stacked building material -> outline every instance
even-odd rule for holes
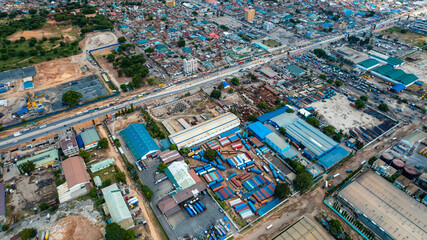
[[[263,176],[259,175],[256,176],[242,183],[243,187],[248,191],[253,191],[251,190],[257,189],[266,184],[267,182],[267,181]]]
[[[267,203],[269,198],[273,196],[275,187],[273,184],[269,183],[268,185],[254,192],[252,195],[260,204],[264,204]]]

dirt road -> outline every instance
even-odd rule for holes
[[[146,219],[149,231],[147,235],[148,239],[158,240],[162,240],[161,235],[159,229],[162,226],[158,226],[153,219],[153,216],[149,214],[150,210],[147,208],[148,204],[145,200],[136,184],[132,184],[130,190],[131,194],[137,198],[140,204],[139,205],[141,209],[145,219]],[[120,171],[124,172],[126,175],[126,179],[127,183],[134,183],[130,176],[122,159],[118,152],[115,151],[113,147],[108,147],[108,153],[109,157],[112,157],[116,159],[116,164]],[[108,138],[108,133],[104,126],[98,128],[101,138],[105,137]]]
[[[297,196],[292,198],[273,213],[256,224],[256,226],[242,233],[236,234],[235,239],[240,239],[244,240],[251,239],[271,239],[286,228],[300,217],[300,216],[305,215],[311,218],[315,216],[321,211],[323,211],[333,218],[340,219],[338,216],[323,203],[325,192],[322,188],[318,187],[313,191],[302,196],[303,197]],[[394,133],[380,142],[375,143],[367,147],[355,155],[355,156],[333,172],[329,173],[329,175],[333,175],[336,173],[341,173],[340,177],[335,180],[337,184],[347,176],[346,170],[351,169],[356,169],[362,161],[366,161],[373,156],[377,155],[397,142],[389,142],[394,137],[399,139],[409,134],[418,127],[423,126],[423,123],[419,125],[409,124],[411,125],[404,125],[396,129]],[[349,233],[353,239],[363,239],[360,235],[355,232],[351,227],[342,221],[344,229]],[[271,224],[274,226],[268,231],[266,231],[266,227],[270,225]],[[382,146],[378,149],[374,148],[378,146]]]

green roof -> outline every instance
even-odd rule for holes
[[[188,173],[188,167],[186,163],[180,161],[178,162],[173,162],[173,163],[169,165],[169,167],[165,169],[165,173],[176,188],[180,190],[190,187],[196,183],[192,176]]]
[[[36,168],[43,167],[41,166],[48,165],[52,165],[55,160],[59,160],[58,153],[59,155],[58,149],[55,148],[50,150],[45,151],[45,150],[37,152],[32,156],[31,157],[27,157],[22,159],[17,162],[17,166],[19,166],[28,161],[30,161],[34,163]]]
[[[131,218],[131,215],[122,195],[116,184],[113,184],[103,189],[102,190],[102,191],[104,195],[105,202],[108,208],[112,221],[117,223],[129,218]]]
[[[90,165],[90,171],[93,173],[101,170],[112,165],[113,164],[115,160],[113,158],[109,158],[107,159],[102,161],[94,164]]]
[[[87,129],[83,132],[80,135],[82,139],[85,146],[99,141],[100,139],[100,138],[97,131],[95,127],[92,127],[94,128]]]
[[[388,62],[393,65],[400,65],[405,62],[401,60],[393,57],[389,57],[387,60],[387,62]]]
[[[368,69],[380,63],[375,59],[368,59],[366,60],[365,60],[361,62],[358,63],[358,65],[362,66]]]
[[[291,64],[284,67],[291,72],[293,74],[298,76],[304,74],[305,72],[306,71],[297,66],[293,64]]]
[[[408,85],[412,83],[417,80],[418,80],[418,77],[413,74],[408,74],[404,72],[404,71],[400,69],[396,69],[389,65],[383,65],[372,70],[395,81],[399,82],[403,84]]]

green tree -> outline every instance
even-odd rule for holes
[[[2,225],[2,231],[7,231],[9,228],[9,226],[5,224],[6,225]]]
[[[332,219],[329,223],[329,231],[330,231],[332,235],[337,236],[343,233],[342,225],[341,225],[340,221],[336,220],[337,219]]]
[[[286,135],[286,129],[284,127],[280,127],[279,130],[279,131],[282,135]]]
[[[357,109],[361,109],[365,107],[365,102],[363,100],[359,99],[358,98],[355,102],[355,106]]]
[[[167,167],[168,166],[164,163],[160,163],[157,168],[157,171],[160,172],[164,172],[164,171]]]
[[[257,105],[258,108],[265,109],[267,105],[266,102],[259,102]]]
[[[326,81],[330,84],[333,84],[334,82],[334,80],[330,78]]]
[[[123,36],[120,37],[116,40],[120,43],[122,43],[126,42],[126,38]]]
[[[360,150],[361,149],[364,147],[364,144],[358,140],[356,140],[356,144],[355,145],[356,149]]]
[[[320,58],[324,58],[328,57],[327,53],[322,49],[314,49],[314,51],[313,51],[316,56]]]
[[[29,173],[35,170],[35,166],[34,162],[30,161],[26,161],[28,162],[24,163],[19,166],[19,171],[20,169],[21,173]]]
[[[111,179],[105,179],[107,180],[103,181],[102,186],[102,188],[104,188],[111,185],[112,183]]]
[[[210,97],[218,99],[220,99],[220,98],[222,94],[223,93],[219,90],[215,89],[211,92]]]
[[[279,197],[277,198],[283,199],[287,197],[290,193],[290,189],[288,184],[286,183],[281,183],[277,184],[274,192],[274,196]]]
[[[127,180],[126,182],[126,177],[124,172],[118,171],[120,172],[116,172],[115,175],[116,180],[118,181],[126,184]]]
[[[365,102],[369,101],[368,100],[368,97],[364,95],[360,96],[360,99]]]
[[[102,138],[98,143],[98,148],[100,149],[104,149],[108,148],[108,142],[107,138]]]
[[[212,149],[207,149],[209,150],[206,150],[203,157],[208,160],[210,161],[214,161],[216,159],[217,155],[217,151]]]
[[[334,127],[330,125],[329,125],[325,127],[324,126],[323,131],[326,135],[330,136],[334,134],[335,134],[335,127]]]
[[[111,53],[112,54],[108,54],[107,57],[108,62],[114,62],[115,58],[115,55]]]
[[[368,164],[371,165],[378,159],[376,158],[378,157],[374,156],[372,157],[368,160]]]
[[[285,112],[289,113],[293,113],[295,111],[291,108],[289,108],[285,110],[287,111]]]
[[[122,91],[127,92],[128,90],[128,86],[125,84],[121,84],[120,87],[122,90]]]
[[[31,15],[35,15],[37,12],[37,10],[35,9],[29,9],[28,13]]]
[[[97,197],[96,187],[91,187],[90,191],[89,192],[89,196],[94,199]]]
[[[184,38],[180,37],[180,38],[177,44],[179,48],[180,47],[185,47],[186,43]]]
[[[234,92],[233,88],[229,88],[228,93],[231,94]]]
[[[313,178],[307,171],[303,171],[303,172],[297,174],[296,177],[293,182],[296,189],[302,193],[305,192],[311,188],[312,184]]]
[[[105,238],[107,240],[124,240],[125,238],[125,232],[126,232],[121,226],[116,223],[111,223],[107,225],[105,229],[106,229]]]
[[[190,149],[186,147],[182,147],[179,152],[180,152],[181,155],[186,156],[190,153]]]
[[[248,121],[253,121],[251,122],[256,121],[256,118],[259,116],[257,114],[253,114],[248,117]]]
[[[36,237],[37,233],[37,230],[34,228],[26,228],[24,229],[20,232],[18,234],[21,238],[21,240],[28,240],[32,238]]]
[[[143,186],[142,184],[141,189],[144,195],[147,199],[149,201],[151,201],[152,200],[153,192],[148,186],[144,185]]]
[[[319,77],[320,79],[325,80],[327,76],[324,74],[320,74]]]
[[[367,48],[368,50],[372,50],[373,48],[373,46],[372,45],[368,45]]]
[[[236,86],[238,86],[240,83],[239,79],[236,77],[235,77],[231,79],[231,83]]]
[[[221,82],[218,86],[219,91],[220,90],[223,90],[224,88],[224,84],[222,83]]]
[[[312,125],[313,126],[318,127],[320,126],[320,122],[317,118],[313,117],[308,117],[307,119],[306,117],[306,122]]]
[[[384,112],[388,112],[389,110],[389,108],[387,104],[383,103],[381,103],[378,107],[378,109]]]
[[[114,141],[114,145],[117,147],[121,147],[121,144],[119,139],[115,139]]]
[[[83,158],[86,163],[90,161],[90,154],[85,150],[80,150],[79,155],[79,156]]]
[[[71,107],[74,106],[78,105],[78,104],[80,100],[83,96],[81,93],[73,90],[68,90],[70,91],[65,92],[62,97],[62,101],[67,105]]]
[[[336,80],[335,83],[336,86],[339,87],[343,86],[343,82],[340,80]]]
[[[43,202],[39,204],[39,207],[40,211],[43,211],[49,208],[50,206],[48,203],[44,202]]]
[[[173,145],[169,146],[169,150],[177,150],[178,148],[176,144],[171,144]]]

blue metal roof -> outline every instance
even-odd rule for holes
[[[262,141],[264,141],[267,135],[273,132],[265,126],[260,122],[256,122],[251,124],[248,127],[248,129],[254,133],[256,137],[260,139]]]
[[[397,91],[395,92],[400,92],[405,89],[406,89],[406,86],[403,84],[396,84],[396,85],[391,88],[391,89]]]
[[[120,132],[120,133],[129,149],[132,153],[134,157],[138,160],[144,157],[151,151],[155,151],[160,150],[159,146],[156,143],[146,129],[144,124],[133,124],[128,127]]]
[[[29,112],[28,108],[23,108],[25,109],[18,110],[17,113],[19,115],[26,113],[27,113]]]
[[[347,156],[349,153],[347,150],[339,146],[337,147],[325,155],[320,158],[319,157],[318,164],[320,165],[326,170],[333,166]]]
[[[284,113],[271,119],[271,120],[275,125],[286,128],[286,134],[290,136],[292,140],[301,143],[310,151],[318,157],[323,155],[338,145],[338,144],[318,129],[312,126],[308,123],[301,119],[296,115],[292,113]]]
[[[30,81],[26,81],[28,82],[24,82],[24,89],[33,88],[34,88],[34,84]]]
[[[79,147],[80,148],[84,148],[84,144],[81,136],[79,134],[76,138],[77,143]]]
[[[263,123],[271,119],[272,118],[277,116],[283,113],[286,113],[286,110],[290,108],[287,106],[285,106],[276,110],[262,115],[257,118],[257,120]]]
[[[219,135],[221,139],[222,138],[223,138],[235,133],[240,131],[241,130],[237,127],[234,128],[223,133]]]

